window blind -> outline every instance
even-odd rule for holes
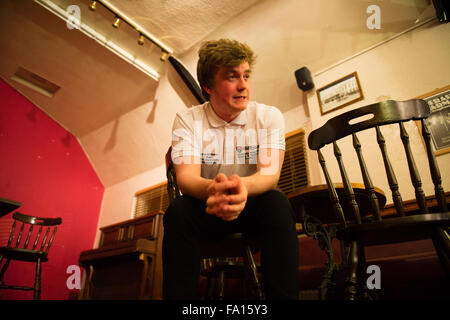
[[[290,193],[301,187],[306,186],[308,182],[307,161],[306,156],[305,133],[303,129],[300,129],[287,134],[285,139],[286,143],[286,147],[285,156],[279,180],[278,187],[286,194]]]
[[[155,212],[162,211],[164,212],[167,208],[169,204],[169,199],[167,189],[167,182],[162,183],[137,192],[135,195],[136,199],[135,209],[134,214],[134,218],[138,218]]]

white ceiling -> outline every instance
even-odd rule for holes
[[[180,56],[214,30],[228,21],[260,0],[168,0],[164,1],[158,0],[135,0],[131,1],[115,0],[109,0],[110,3],[130,17],[139,25],[150,32],[160,40],[174,50],[175,55]]]
[[[105,186],[119,182],[163,164],[163,156],[167,147],[160,139],[167,136],[167,121],[155,121],[155,110],[158,102],[155,98],[160,83],[151,78],[79,31],[68,29],[65,22],[32,0],[0,0],[0,77],[6,81],[81,141],[86,152]],[[365,9],[370,1],[358,0],[281,0],[108,0],[116,7],[146,31],[153,35],[173,50],[174,57],[182,57],[210,34],[231,23],[233,33],[241,26],[240,17],[251,20],[253,12],[260,15],[263,10],[270,24],[265,28],[274,26],[268,37],[276,36],[283,41],[293,27],[307,34],[300,39],[305,42],[293,43],[283,63],[312,66],[313,71],[330,64],[408,27],[428,6],[430,0],[416,0],[412,6],[410,0],[393,0],[383,4],[384,26],[392,26],[378,33],[372,32],[369,37],[365,23],[354,23],[354,16],[366,18]],[[119,45],[133,56],[163,75],[168,71],[167,64],[160,61],[161,50],[147,42],[142,46],[137,45],[138,34],[124,23],[117,30],[111,27],[114,16],[100,5],[95,13],[87,9],[91,0],[50,0],[64,10],[70,5],[76,4],[81,8],[81,20],[88,24],[107,39]],[[10,79],[19,65],[59,85],[62,89],[52,98],[46,97]],[[133,123],[143,116],[152,129],[145,128],[143,134],[151,137],[139,138],[133,131]],[[116,143],[116,136],[124,122],[120,122],[120,117],[129,119],[126,143]],[[338,47],[333,43],[333,50],[325,50],[334,40],[345,41],[348,35],[352,40],[352,49],[345,45]],[[277,47],[272,45],[260,58],[260,63],[264,63],[276,53]],[[294,3],[298,14],[293,15],[288,6],[284,7],[280,3]],[[265,63],[265,67],[273,69],[277,65]],[[288,76],[295,91],[293,75]],[[296,17],[291,21],[286,21],[285,16]],[[149,153],[156,155],[155,160],[149,158]],[[315,50],[301,51],[311,47]],[[141,150],[151,150],[144,154]],[[163,108],[172,111],[169,106]],[[174,114],[167,114],[171,119]]]

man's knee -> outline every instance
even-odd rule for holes
[[[266,206],[272,208],[276,208],[288,211],[292,211],[292,208],[289,199],[281,192],[277,190],[270,190],[258,196],[258,202],[262,204],[260,205]]]
[[[285,194],[277,190],[273,189],[274,190],[270,190],[262,194],[262,197],[271,203],[281,203],[290,204],[288,199],[285,195]]]
[[[260,195],[257,200],[259,205],[260,210],[264,211],[264,216],[270,219],[274,219],[277,221],[283,221],[284,223],[295,224],[295,215],[289,200],[283,193],[277,190],[270,190],[265,193]]]

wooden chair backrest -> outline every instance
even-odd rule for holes
[[[27,215],[17,212],[13,213],[13,222],[7,246],[13,248],[28,249],[43,252],[47,254],[53,241],[57,228],[62,222],[62,218],[43,218]],[[38,230],[34,230],[34,226],[39,226]],[[27,225],[28,230],[24,229]]]
[[[386,149],[386,140],[381,133],[380,126],[398,123],[400,130],[400,136],[405,152],[410,175],[416,198],[421,213],[428,213],[428,210],[420,176],[410,147],[409,137],[404,125],[405,121],[417,120],[421,122],[422,134],[425,143],[429,167],[440,212],[447,212],[447,208],[444,191],[442,187],[441,177],[432,146],[430,131],[426,120],[430,113],[429,105],[423,100],[416,99],[405,101],[396,101],[390,100],[373,104],[349,111],[330,119],[321,127],[311,132],[308,138],[309,148],[318,152],[319,161],[326,180],[335,211],[341,222],[345,225],[347,220],[341,206],[333,183],[329,174],[324,157],[321,150],[324,146],[332,143],[335,157],[338,164],[345,191],[345,200],[349,202],[353,214],[353,218],[358,224],[362,223],[358,206],[347,173],[337,141],[347,136],[352,135],[353,146],[357,156],[365,188],[371,201],[373,211],[377,220],[381,220],[380,210],[374,187],[363,156],[361,144],[356,134],[364,130],[375,129],[377,142],[380,149],[387,178],[392,194],[392,198],[397,212],[400,216],[404,216],[405,212],[397,180]]]

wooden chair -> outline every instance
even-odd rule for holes
[[[328,187],[329,194],[336,216],[339,220],[339,225],[335,236],[346,243],[349,250],[348,262],[348,273],[346,293],[349,299],[368,298],[367,291],[363,287],[365,276],[365,253],[364,248],[368,246],[417,240],[431,238],[442,266],[449,273],[450,241],[449,233],[450,219],[444,192],[441,183],[441,177],[431,144],[430,132],[426,119],[431,114],[426,102],[422,100],[396,101],[389,100],[346,112],[329,120],[321,127],[311,132],[308,139],[310,149],[317,150],[318,156]],[[380,160],[383,164],[397,213],[393,216],[382,217],[372,181],[362,153],[362,147],[356,133],[365,130],[374,130],[381,155]],[[405,152],[411,180],[414,189],[419,212],[413,215],[405,214],[404,206],[395,174],[387,153],[386,140],[380,129],[382,125],[398,123],[400,132],[399,137],[402,142]],[[422,134],[426,149],[429,167],[438,205],[437,212],[431,212],[427,205],[421,181],[410,146],[409,137],[405,128],[404,122],[412,120],[420,121]],[[344,165],[342,153],[338,146],[337,141],[352,134],[353,146],[357,156],[366,191],[372,205],[373,219],[361,219],[360,210],[355,200],[355,196]],[[339,200],[335,187],[330,177],[321,148],[332,142],[334,154],[340,171],[345,192],[343,198]],[[346,202],[351,209],[352,216],[345,215],[340,202]],[[373,140],[368,148],[376,146]],[[367,117],[373,117],[363,121]]]
[[[34,290],[34,299],[39,301],[41,290],[41,263],[48,261],[48,253],[54,238],[57,228],[62,222],[62,218],[42,218],[26,215],[17,212],[12,215],[14,220],[9,239],[6,247],[0,247],[0,266],[4,258],[5,261],[0,272],[0,289],[30,290]],[[31,287],[24,286],[6,285],[3,280],[4,275],[8,267],[11,260],[30,262],[35,263],[35,276],[34,285]],[[40,227],[37,231],[33,230],[35,225]],[[16,223],[20,224],[20,228],[16,229]],[[28,231],[24,228],[27,224]],[[31,248],[28,248],[29,244],[32,244]]]
[[[227,275],[235,277],[243,277],[251,284],[247,288],[250,293],[250,298],[260,300],[264,299],[262,287],[258,277],[258,270],[253,255],[258,249],[257,245],[253,240],[246,237],[240,233],[234,233],[217,242],[206,243],[201,245],[200,252],[201,259],[200,263],[201,267],[201,274],[207,277],[206,299],[216,299],[220,300],[224,299],[224,292],[225,278]],[[166,155],[166,173],[168,181],[167,186],[170,202],[171,202],[181,195],[177,183],[175,170],[171,158],[171,146]],[[214,287],[216,287],[216,293],[214,293]]]

